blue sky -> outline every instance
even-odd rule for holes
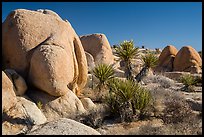
[[[202,50],[202,2],[2,2],[2,23],[8,14],[13,10],[21,8],[26,9],[34,10],[39,9],[49,9],[54,11],[64,19],[69,20],[76,32],[79,36],[81,35],[97,33],[104,33],[107,37],[111,45],[118,44],[124,40],[129,40],[133,39],[136,46],[140,47],[143,45],[147,48],[153,49],[156,48],[160,48],[162,49],[166,46],[170,44],[175,46],[179,50],[182,46],[190,45],[198,51]]]

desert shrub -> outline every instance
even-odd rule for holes
[[[165,109],[163,111],[163,116],[161,118],[163,119],[164,123],[168,123],[167,124],[171,123],[176,124],[182,122],[185,118],[190,116],[191,114],[192,116],[192,111],[188,103],[183,99],[178,96],[174,96],[173,98],[169,98],[164,101]]]
[[[198,83],[197,79],[190,74],[185,74],[187,75],[184,75],[180,77],[180,81],[184,84],[184,87],[182,87],[182,90],[191,92],[195,90],[192,88],[194,88],[194,84],[195,85]]]
[[[201,120],[196,117],[192,117],[192,116],[188,118],[187,119],[189,120],[174,124],[173,123],[169,124],[165,124],[161,126],[157,127],[152,126],[152,125],[153,124],[149,123],[140,127],[138,131],[128,133],[131,135],[202,135],[202,129]]]
[[[151,100],[151,95],[148,90],[147,90],[142,87],[137,83],[133,81],[129,80],[125,80],[125,81],[118,79],[113,79],[113,80],[109,82],[109,93],[107,97],[106,95],[106,99],[105,101],[110,108],[112,113],[117,116],[119,115],[121,119],[121,123],[123,121],[129,122],[133,120],[135,119],[133,118],[138,118],[140,110],[141,111],[147,107]]]
[[[91,127],[96,129],[97,128],[101,127],[103,123],[105,118],[109,115],[109,110],[108,112],[107,108],[103,107],[99,106],[101,107],[98,106],[97,108],[93,109],[86,113],[85,113],[79,117],[75,118],[75,120],[84,124]]]
[[[168,88],[172,86],[173,84],[174,86],[174,81],[173,80],[161,75],[149,75],[151,76],[147,76],[147,77],[143,79],[143,82],[146,84],[152,83],[156,83],[160,84],[160,86],[164,88]]]

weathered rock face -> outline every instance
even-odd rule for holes
[[[65,118],[61,118],[61,119],[56,120],[47,123],[42,126],[40,126],[36,129],[27,134],[28,135],[99,135],[101,134],[94,129],[90,127],[76,121],[69,119]]]
[[[112,64],[114,60],[113,53],[107,38],[104,34],[92,34],[88,35],[80,36],[80,39],[83,47],[86,52],[90,53],[93,57],[96,64],[104,63],[105,64]]]
[[[29,98],[25,96],[23,97],[17,97],[17,102],[15,106],[13,107],[7,112],[2,115],[2,134],[5,135],[14,135],[24,133],[31,129],[33,125],[38,125],[42,124],[46,122],[46,119],[42,112],[41,112],[35,104],[28,99]]]
[[[88,110],[88,111],[93,109],[97,107],[96,106],[92,101],[90,98],[84,98],[80,99],[85,109]]]
[[[3,41],[2,46],[2,51],[3,61],[5,68],[9,68],[13,69],[27,80],[28,78],[29,83],[42,90],[54,96],[60,96],[66,94],[68,84],[72,91],[78,92],[84,87],[86,83],[88,70],[87,69],[87,63],[85,54],[79,38],[75,32],[71,25],[68,21],[64,21],[58,16],[54,12],[48,11],[32,11],[23,9],[19,9],[11,12],[3,23],[2,28],[2,37]]]
[[[90,53],[86,52],[85,51],[86,58],[87,60],[88,70],[90,73],[95,66],[94,58],[93,57]]]
[[[58,97],[50,96],[49,94],[41,92],[42,91],[33,90],[32,91],[28,91],[28,96],[37,103],[40,102],[42,105],[42,109],[41,109],[48,121],[51,121],[56,119],[65,117],[69,118],[73,118],[72,119],[81,114],[85,113],[86,111],[84,108],[82,103],[72,91],[68,90],[66,94],[62,96]]]
[[[15,106],[17,102],[16,96],[14,91],[14,87],[12,82],[6,74],[2,71],[2,112],[6,112],[7,111],[11,108]]]
[[[202,62],[202,58],[201,60],[200,56],[196,50],[190,46],[185,46],[181,48],[175,57],[174,62],[174,71],[181,71],[193,73],[199,73],[203,70],[201,70]]]
[[[26,91],[27,89],[27,85],[25,81],[15,70],[11,69],[6,69],[4,70],[7,75],[12,82],[14,86],[13,86],[15,94],[18,96],[22,96]]]
[[[165,47],[162,51],[159,57],[159,61],[158,65],[155,69],[155,70],[161,72],[159,71],[164,71],[164,72],[168,71],[172,71],[173,69],[173,65],[174,59],[178,51],[174,46],[170,45],[169,45]]]

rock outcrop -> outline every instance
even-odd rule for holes
[[[32,85],[48,93],[53,96],[61,96],[66,94],[69,89],[78,94],[83,87],[84,87],[86,83],[88,70],[87,69],[87,62],[83,47],[79,38],[69,22],[61,19],[56,13],[49,11],[43,10],[37,11],[33,11],[22,9],[18,9],[11,12],[3,23],[2,26],[2,48],[3,64],[5,68],[9,68],[13,69],[23,77],[27,81]]]
[[[50,96],[49,94],[36,90],[31,90],[33,91],[28,91],[28,96],[37,103],[40,102],[42,106],[41,105],[41,110],[49,122],[50,121],[57,119],[66,117],[69,118],[73,119],[77,116],[82,114],[86,112],[81,101],[79,99],[71,90],[68,90],[66,94],[62,96],[58,97]]]
[[[161,72],[162,71],[166,72],[166,71],[170,72],[168,71],[173,71],[173,65],[174,59],[178,51],[174,46],[170,45],[169,45],[165,47],[162,51],[159,57],[159,60],[158,65],[155,69],[155,71]]]
[[[55,120],[47,123],[42,126],[40,126],[29,133],[26,135],[99,135],[101,134],[94,129],[90,127],[78,122],[71,119],[64,118],[60,118],[62,119]]]
[[[93,57],[90,53],[86,52],[85,51],[86,58],[87,60],[88,70],[90,73],[95,66],[94,58]]]
[[[17,102],[16,95],[14,91],[14,86],[12,82],[6,74],[2,71],[2,113],[5,112],[6,112],[10,109],[15,106]]]
[[[3,113],[2,118],[2,134],[5,135],[12,135],[23,134],[30,130],[33,127],[31,126],[43,124],[48,120],[46,118],[36,105],[36,104],[29,100],[28,97],[24,96],[25,97],[17,97],[17,102],[15,106],[5,113]]]
[[[96,65],[101,63],[108,64],[112,64],[114,61],[113,53],[107,38],[104,34],[92,34],[88,35],[80,36],[80,39],[83,47],[86,52],[90,53],[93,57]]]
[[[25,93],[27,89],[27,85],[25,81],[15,70],[11,69],[5,69],[4,71],[12,82],[14,86],[12,87],[14,87],[14,91],[17,96],[21,96],[25,94],[23,93]]]
[[[193,73],[199,73],[203,70],[201,70],[202,62],[202,58],[201,60],[200,56],[196,50],[190,46],[185,46],[181,48],[175,57],[174,62],[174,71],[181,71]]]

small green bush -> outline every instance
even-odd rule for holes
[[[193,90],[194,84],[195,86],[198,82],[197,78],[196,78],[189,74],[188,74],[181,76],[180,80],[184,85],[184,87],[182,87],[182,90],[187,91],[195,91]]]
[[[38,101],[37,103],[37,107],[40,109],[42,109],[43,105],[41,101]]]

